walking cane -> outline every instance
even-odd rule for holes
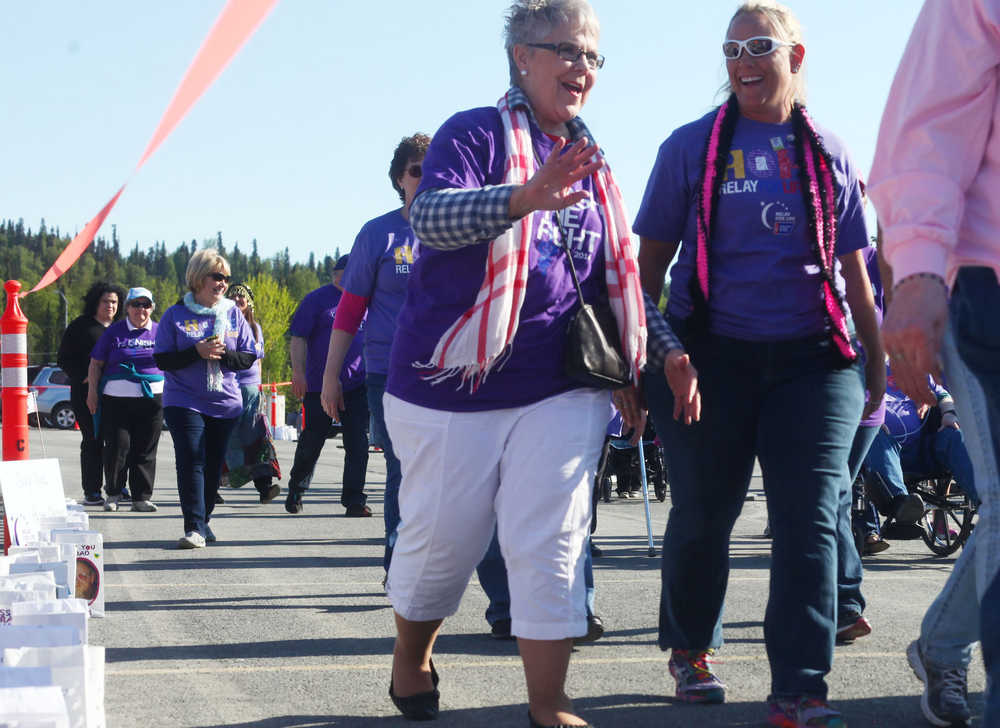
[[[650,507],[649,502],[645,461],[644,441],[640,437],[639,446],[639,459],[642,491],[644,503],[646,525],[648,540],[648,557],[656,557],[656,550],[654,546],[651,525]]]

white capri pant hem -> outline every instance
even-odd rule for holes
[[[506,564],[511,601],[512,634],[528,639],[557,640],[583,635],[587,632],[584,553],[591,517],[591,492],[608,418],[608,392],[579,388],[523,407],[479,412],[453,412],[424,408],[386,394],[384,400],[386,424],[403,472],[399,496],[401,520],[387,581],[387,593],[396,612],[409,621],[433,621],[455,614],[476,565],[483,559],[495,527]]]

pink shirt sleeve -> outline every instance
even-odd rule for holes
[[[992,164],[986,175],[1000,175],[999,160],[990,161],[987,149],[997,107],[998,66],[1000,62],[1000,4],[992,0],[926,0],[914,27],[892,85],[880,128],[869,189],[883,228],[885,254],[897,280],[919,271],[951,276],[962,255],[955,250],[969,225],[992,228],[985,233],[996,235],[996,214],[987,209],[981,218],[975,214],[978,202],[969,187],[986,183],[981,169]]]
[[[352,335],[356,334],[367,310],[369,298],[357,295],[350,292],[344,291],[336,310],[332,329],[344,331]]]

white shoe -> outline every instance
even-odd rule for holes
[[[104,508],[104,511],[111,512],[116,512],[118,509],[120,499],[120,495],[109,495],[105,500],[103,508]]]
[[[158,510],[156,505],[150,501],[146,500],[138,500],[132,502],[131,510],[141,512],[155,512]]]
[[[200,533],[192,531],[185,534],[186,535],[178,540],[178,549],[189,549],[204,548],[206,544],[205,538]]]

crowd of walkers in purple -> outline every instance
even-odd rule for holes
[[[903,485],[903,468],[946,468],[980,504],[977,527],[906,654],[924,688],[921,711],[933,726],[968,725],[967,670],[979,640],[988,676],[985,725],[1000,726],[1000,527],[997,447],[1000,436],[1000,207],[991,196],[1000,181],[1000,5],[991,0],[926,0],[890,92],[868,188],[841,141],[805,105],[806,44],[794,13],[774,0],[746,0],[734,13],[721,43],[729,82],[721,105],[669,134],[657,152],[637,216],[630,221],[609,162],[579,115],[603,67],[597,19],[587,0],[516,0],[507,13],[504,38],[511,85],[495,105],[453,113],[433,136],[406,136],[393,154],[388,176],[403,206],[365,224],[328,284],[303,298],[289,328],[294,395],[303,401],[305,420],[288,481],[285,510],[300,514],[331,422],[340,422],[345,452],[341,503],[350,517],[372,516],[363,487],[371,443],[386,458],[384,584],[395,613],[396,637],[388,695],[407,720],[432,720],[438,716],[440,692],[432,651],[444,619],[455,613],[474,569],[491,600],[487,616],[494,636],[516,638],[525,671],[529,726],[584,726],[564,689],[573,643],[599,637],[603,627],[593,611],[590,531],[594,482],[609,420],[608,390],[587,386],[567,366],[567,331],[583,302],[610,310],[631,384],[609,394],[627,429],[643,432],[648,414],[663,445],[672,504],[664,538],[658,640],[682,702],[722,703],[727,690],[710,657],[721,647],[731,534],[757,461],[762,471],[772,548],[764,633],[771,674],[766,720],[779,728],[847,725],[826,694],[836,644],[870,634],[852,525],[852,485],[866,460],[885,488],[872,502],[899,522],[916,521],[924,507]],[[186,549],[216,540],[209,525],[224,468],[254,482],[264,503],[279,494],[271,471],[239,460],[252,440],[264,344],[250,287],[230,284],[230,266],[216,250],[195,252],[187,269],[188,292],[154,324],[151,291],[98,286],[87,296],[87,312],[69,327],[60,360],[70,376],[84,440],[81,455],[86,502],[116,510],[130,484],[132,510],[152,510],[155,451],[164,420],[173,439]],[[874,511],[864,517],[864,553],[888,548]],[[882,223],[877,250],[864,219],[869,196]],[[905,445],[923,428],[929,434],[918,463]],[[664,314],[657,307],[666,275],[671,284]],[[114,323],[120,302],[128,316]]]

